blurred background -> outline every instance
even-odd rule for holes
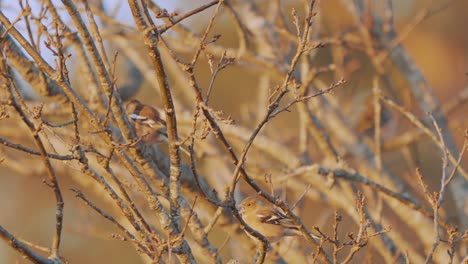
[[[423,73],[442,105],[454,99],[468,84],[468,35],[465,30],[468,23],[468,0],[448,1],[446,6],[415,26],[402,41],[404,45]],[[46,178],[43,168],[32,167],[23,161],[27,160],[26,154],[9,152],[9,158],[0,165],[0,224],[19,237],[41,245],[50,245],[54,227],[55,200],[51,191],[42,181]],[[108,263],[138,263],[143,262],[131,244],[110,238],[110,234],[116,231],[100,216],[94,213],[71,193],[68,188],[86,189],[94,186],[78,185],[72,178],[59,176],[65,199],[65,213],[62,253],[71,263],[97,263],[104,259]],[[261,77],[254,67],[233,66],[220,74],[211,98],[211,108],[224,111],[225,116],[231,116],[238,124],[253,129],[256,125],[251,113],[256,111],[258,93],[253,91],[261,81]],[[347,57],[347,64],[354,65],[356,69],[343,74],[347,83],[334,91],[333,95],[349,115],[349,120],[358,120],[365,110],[364,103],[370,96],[374,71],[371,64],[362,53]],[[352,29],[351,19],[338,0],[329,0],[320,2],[319,16],[322,36],[331,36]],[[441,164],[440,153],[426,138],[410,149],[433,191],[438,187]],[[297,129],[300,125],[294,108],[273,120],[263,133],[274,138],[280,137],[285,144],[295,146],[298,142]],[[398,31],[403,29],[430,4],[438,1],[393,1],[395,23]],[[468,104],[464,103],[452,111],[447,117],[453,134],[460,149],[463,143],[463,135],[468,123]],[[222,14],[217,20],[213,32],[222,36],[218,44],[228,47],[237,47],[238,40],[227,14]],[[176,11],[182,14],[209,1],[156,1],[171,12]],[[385,161],[390,170],[398,174],[411,174],[408,165],[401,161],[400,154],[389,152],[385,154]],[[152,105],[162,106],[151,84],[146,82],[134,97]],[[3,241],[0,244],[0,263],[28,263]],[[199,32],[203,30],[214,8],[212,7],[182,23]],[[316,66],[324,66],[331,63],[334,51],[327,47],[317,51]],[[202,66],[195,69],[202,87],[207,87],[211,74],[204,56]],[[396,68],[388,67],[394,85],[402,94],[407,84]],[[18,4],[13,1],[2,1],[1,9],[12,20],[17,16]],[[281,1],[287,18],[291,19],[290,13],[293,7],[304,14],[302,1]],[[117,10],[117,17],[126,23],[134,25],[127,6],[124,2]],[[268,170],[260,160],[249,163],[249,169],[261,174]],[[410,110],[415,110],[419,118],[425,115],[412,106],[409,97],[399,93],[403,105]],[[0,125],[0,136],[7,137],[15,133],[15,128]],[[311,221],[319,225],[331,217],[329,211],[326,216],[310,216]],[[111,203],[89,193],[103,208],[109,207]],[[184,97],[178,89],[178,80],[171,80],[171,85],[175,87],[174,96]],[[336,80],[342,77],[332,73],[324,76],[324,80]],[[254,1],[262,8],[266,8],[270,1]],[[319,210],[321,204],[309,209],[305,204],[304,212]],[[106,6],[108,10],[116,7],[114,1],[107,1]],[[71,77],[78,86],[79,76],[71,72]],[[287,197],[291,202],[296,200],[300,193]],[[450,199],[446,202],[449,209],[455,210]],[[466,167],[468,159],[465,157],[461,164]],[[405,127],[399,127],[395,133],[403,132]],[[5,147],[0,146],[0,158]],[[284,168],[276,168],[279,172]],[[299,150],[292,146],[293,151]],[[34,0],[29,3],[34,6]]]

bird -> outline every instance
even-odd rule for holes
[[[253,197],[251,196],[244,199],[241,203],[239,212],[244,221],[252,228],[261,234],[270,242],[276,242],[286,236],[301,236],[302,233],[297,225],[276,206],[267,205],[263,205]],[[320,237],[312,235],[315,239]]]
[[[141,138],[143,142],[150,144],[155,143],[161,143],[163,142],[168,143],[167,126],[166,121],[162,119],[159,110],[149,105],[143,104],[137,99],[133,99],[127,103],[125,109],[126,113],[134,126],[137,137]],[[182,146],[180,148],[186,155],[190,156],[190,152]]]
[[[167,130],[166,125],[166,121],[161,118],[159,111],[155,108],[146,104],[142,104],[139,100],[133,99],[126,104],[126,112],[134,127],[137,137],[141,138],[143,142],[148,143],[155,143],[168,142]]]
[[[375,127],[375,109],[374,100],[371,96],[362,105],[363,109],[355,125],[358,133],[365,136],[370,137],[368,136],[373,136]],[[380,125],[382,129],[390,123],[392,117],[390,111],[383,105],[381,105],[380,116]]]

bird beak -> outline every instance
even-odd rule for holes
[[[134,121],[141,119],[145,119],[145,118],[140,116],[140,115],[135,114],[131,114],[129,117]]]
[[[136,114],[132,114],[128,116],[130,117],[130,119],[134,121],[137,119],[137,115]]]

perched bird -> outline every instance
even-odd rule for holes
[[[133,99],[126,104],[126,112],[129,118],[134,125],[134,128],[137,135],[139,137],[143,140],[143,142],[151,144],[154,143],[168,142],[168,138],[166,125],[166,121],[162,119],[159,111],[155,108],[151,106],[143,104],[139,101],[135,99]],[[190,152],[181,146],[180,149],[186,154],[190,157]]]
[[[294,224],[291,219],[286,216],[279,208],[260,204],[254,197],[248,197],[242,201],[239,212],[246,223],[251,227],[264,236],[270,242],[275,242],[286,236],[298,236],[302,235],[297,225]],[[318,238],[318,235],[313,237]]]
[[[147,143],[153,143],[168,142],[168,139],[165,120],[161,119],[159,111],[153,107],[148,105],[143,104],[135,99],[128,102],[126,106],[126,112],[131,121],[134,123],[134,128],[136,133],[138,137],[142,138],[143,141]]]
[[[358,133],[365,136],[373,136],[375,127],[375,109],[374,102],[372,97],[370,97],[362,105],[363,109],[355,125]],[[383,105],[381,105],[380,118],[380,124],[383,129],[391,120],[391,115],[388,109]]]

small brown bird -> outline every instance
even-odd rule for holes
[[[159,111],[155,108],[151,106],[143,104],[139,101],[135,99],[133,99],[126,104],[126,112],[134,127],[137,136],[141,138],[144,142],[150,144],[155,143],[168,142],[168,137],[167,132],[166,121],[162,119]],[[180,149],[186,154],[190,157],[190,152],[181,146]]]
[[[135,131],[138,137],[141,137],[144,142],[149,143],[155,143],[168,142],[168,139],[165,120],[162,119],[158,110],[151,106],[143,104],[135,99],[128,102],[126,106],[126,113],[130,119],[134,124]]]
[[[302,234],[297,225],[294,224],[291,219],[284,214],[279,208],[260,204],[254,197],[248,197],[242,201],[239,212],[246,223],[251,227],[264,236],[270,242],[275,242],[286,236],[301,236]],[[312,235],[316,238],[320,238],[318,236]]]
[[[356,126],[357,132],[365,136],[373,136],[375,127],[375,116],[374,118],[375,113],[374,102],[372,97],[371,97],[365,101],[363,105],[363,109],[358,120],[357,119]],[[381,105],[381,109],[380,116],[381,127],[384,128],[391,120],[391,115],[388,109],[383,105]]]

